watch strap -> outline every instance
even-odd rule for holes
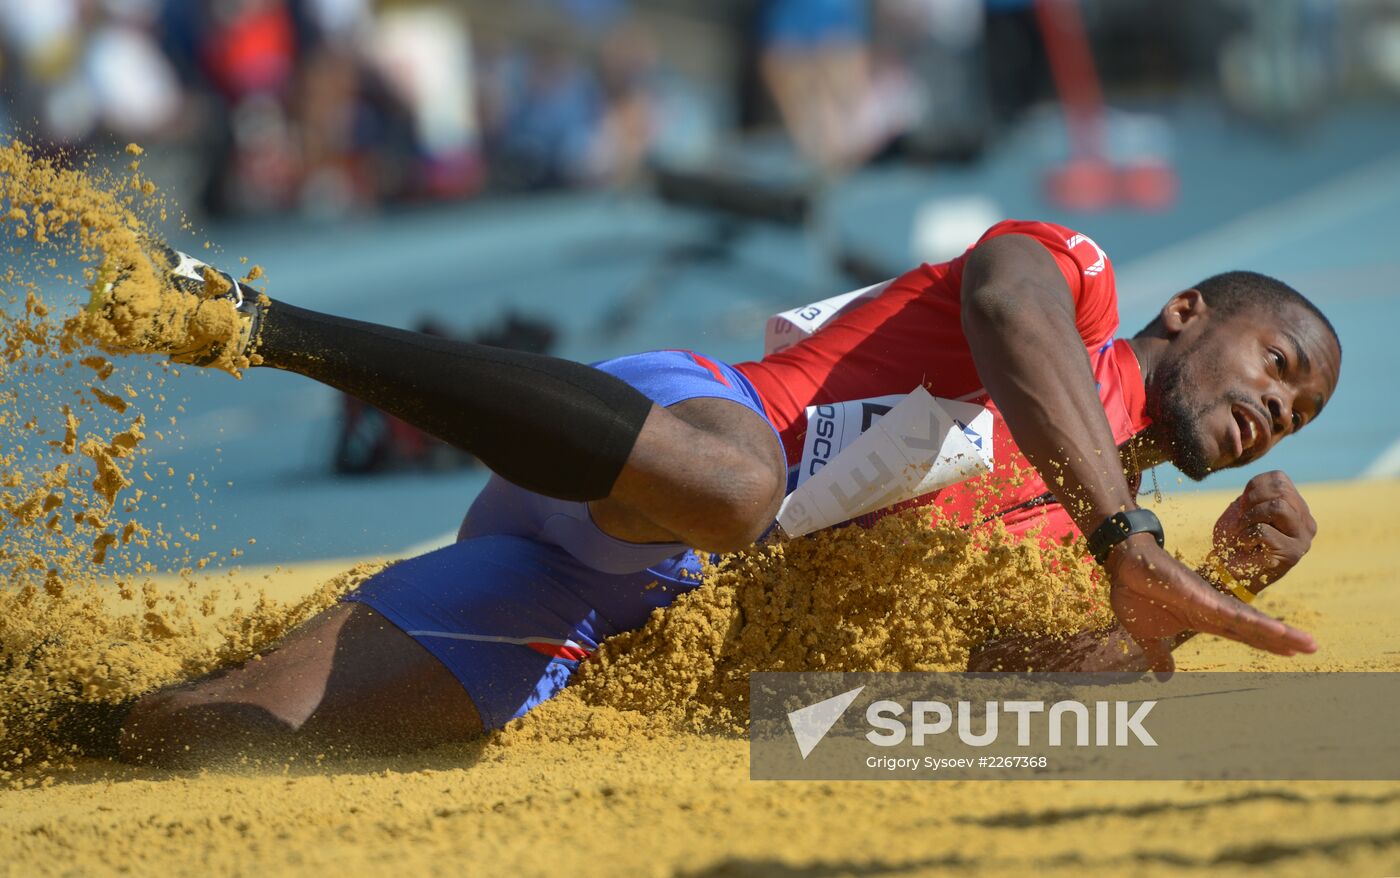
[[[1164,533],[1160,520],[1152,511],[1145,509],[1132,509],[1118,512],[1104,520],[1087,538],[1087,545],[1092,555],[1099,564],[1104,564],[1112,547],[1138,533],[1151,533],[1155,538],[1159,546],[1164,547]]]

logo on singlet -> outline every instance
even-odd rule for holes
[[[1092,239],[1085,235],[1077,233],[1066,240],[1066,247],[1072,251],[1080,245],[1086,243],[1093,248],[1096,254],[1096,261],[1085,268],[1083,272],[1086,276],[1096,276],[1103,272],[1106,266],[1106,253]]]

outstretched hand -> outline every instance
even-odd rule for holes
[[[1258,611],[1240,601],[1221,594],[1161,547],[1148,534],[1138,534],[1119,544],[1110,553],[1106,566],[1111,582],[1110,603],[1121,625],[1144,650],[1151,670],[1169,672],[1175,667],[1170,653],[1174,638],[1186,630],[1218,635],[1284,656],[1314,652],[1317,645],[1310,635]]]

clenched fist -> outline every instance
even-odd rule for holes
[[[1220,517],[1213,529],[1213,552],[1238,580],[1251,583],[1255,592],[1265,584],[1275,581],[1295,566],[1308,551],[1317,532],[1317,524],[1306,503],[1289,477],[1280,470],[1258,474],[1249,481],[1243,492]]]

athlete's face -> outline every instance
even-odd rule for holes
[[[1148,389],[1148,414],[1153,418],[1152,437],[1184,474],[1198,481],[1214,470],[1247,465],[1260,458],[1284,438],[1311,424],[1334,392],[1340,370],[1340,350],[1325,325],[1305,308],[1290,305],[1278,310],[1246,309],[1224,318],[1212,314],[1193,290],[1175,297],[1162,314],[1172,338],[1154,370]]]

